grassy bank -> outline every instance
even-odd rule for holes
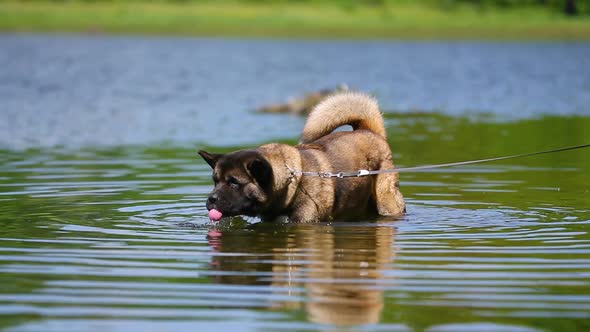
[[[483,9],[470,6],[459,6],[450,11],[440,7],[408,2],[376,6],[339,6],[312,2],[307,4],[289,2],[268,4],[258,3],[206,2],[202,3],[164,2],[44,2],[18,1],[0,1],[0,31],[37,32],[78,32],[193,35],[210,36],[335,38],[480,39],[543,40],[590,40],[590,17],[568,18],[559,13],[536,7],[514,8],[509,10]]]

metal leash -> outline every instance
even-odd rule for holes
[[[590,143],[581,145],[574,146],[542,151],[498,157],[450,163],[429,165],[410,167],[375,170],[365,170],[333,172],[327,172],[305,171],[296,170],[287,165],[286,166],[293,176],[312,176],[324,178],[339,178],[358,177],[381,174],[388,173],[410,172],[424,170],[441,168],[474,164],[488,162],[510,159],[558,152],[585,148],[590,147]]]

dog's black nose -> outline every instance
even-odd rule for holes
[[[216,194],[213,194],[208,197],[208,202],[209,204],[213,204],[217,201],[218,197]]]

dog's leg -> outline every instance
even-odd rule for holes
[[[289,208],[290,212],[288,216],[290,222],[299,223],[310,223],[328,221],[331,219],[334,201],[334,186],[333,179],[329,179],[313,177],[303,177],[299,183],[292,204]],[[329,166],[325,166],[325,170]]]
[[[383,216],[399,216],[405,212],[405,203],[399,187],[399,177],[398,173],[385,173],[377,175],[375,186],[375,199],[378,213]],[[395,167],[392,162],[388,160],[381,162],[380,169],[390,169]]]
[[[313,223],[323,221],[329,221],[330,215],[327,210],[323,209],[321,205],[318,205],[313,197],[304,196],[297,200],[292,208],[291,212],[288,216],[289,221],[295,223]]]
[[[313,223],[321,221],[322,219],[318,211],[317,206],[311,203],[305,203],[296,208],[288,217],[288,221],[295,223]]]

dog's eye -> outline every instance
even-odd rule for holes
[[[227,181],[232,188],[237,189],[240,187],[240,183],[238,182],[236,178],[232,177],[230,177]]]

